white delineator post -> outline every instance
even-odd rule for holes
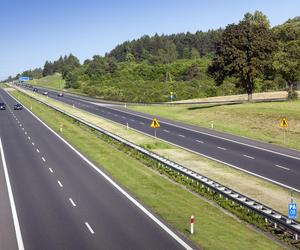
[[[190,232],[192,234],[194,234],[194,228],[195,218],[193,214],[190,219],[190,223],[191,227]]]

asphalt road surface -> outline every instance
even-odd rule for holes
[[[72,249],[178,249],[190,248],[188,243],[160,222],[155,222],[152,214],[148,214],[141,208],[139,203],[123,193],[107,178],[72,149],[25,109],[18,111],[13,110],[13,105],[17,102],[0,88],[0,99],[7,104],[7,110],[0,112],[0,135],[4,155],[13,194],[22,242],[25,249],[35,250]],[[16,238],[14,233],[12,216],[8,216],[9,206],[6,186],[2,173],[3,162],[0,160],[0,198],[2,197],[0,208],[5,207],[5,212],[0,210],[0,241],[7,234],[6,244],[0,244],[1,249],[16,249]],[[20,235],[16,237],[20,240]]]
[[[232,135],[181,123],[172,121],[158,117],[161,126],[156,132],[157,137],[171,143],[225,164],[268,180],[296,191],[300,193],[300,151],[293,150]],[[47,89],[50,97],[61,101],[113,121],[124,125],[149,135],[154,135],[154,129],[149,127],[154,116],[147,115],[129,110],[120,106],[114,106],[107,103],[96,102],[89,98],[65,94],[64,97],[58,97],[57,91]],[[39,88],[39,93],[46,89]]]

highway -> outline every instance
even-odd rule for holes
[[[198,127],[168,120],[158,116],[161,127],[157,131],[156,136],[161,139],[196,153],[238,169],[280,185],[294,190],[300,193],[300,151],[293,150],[249,139]],[[124,125],[141,132],[150,135],[154,136],[154,130],[150,126],[153,116],[148,115],[132,111],[117,105],[111,105],[106,103],[96,102],[89,98],[65,94],[64,97],[57,97],[57,91],[47,89],[50,97],[105,118],[120,124]],[[38,88],[40,93],[45,89]]]
[[[6,243],[0,242],[0,249],[17,249],[17,240],[19,249],[41,250],[56,249],[176,249],[191,249],[190,244],[172,231],[104,174],[81,155],[73,149],[25,109],[13,111],[13,105],[17,102],[2,89],[0,89],[0,99],[7,104],[7,109],[0,112],[0,137],[1,141],[0,182],[0,196],[1,200],[0,207],[4,209],[0,213],[0,241],[6,236]],[[9,207],[13,210],[13,203],[9,204],[8,189],[12,191],[16,211],[16,215],[11,215]],[[9,180],[3,178],[3,172],[7,169]],[[9,181],[11,188],[7,187]]]

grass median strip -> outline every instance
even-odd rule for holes
[[[115,179],[119,183],[166,221],[173,227],[205,249],[279,249],[283,248],[262,234],[255,231],[246,224],[237,220],[231,216],[226,214],[217,207],[198,197],[180,186],[169,181],[165,178],[157,173],[147,168],[139,161],[133,158],[129,155],[119,151],[114,145],[101,140],[101,136],[96,134],[90,130],[75,123],[70,119],[34,101],[30,98],[22,94],[18,94],[21,102],[28,107],[33,106],[33,112],[59,133],[59,128],[57,124],[64,124],[62,136]],[[195,234],[192,236],[188,233],[189,227],[189,218],[192,213],[196,216]],[[13,91],[10,93],[16,96],[16,92]]]

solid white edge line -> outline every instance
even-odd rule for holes
[[[20,227],[17,213],[15,204],[12,190],[9,177],[6,163],[4,153],[1,137],[0,139],[0,149],[2,162],[4,170],[4,173],[6,181],[8,192],[10,204],[12,212],[13,219],[16,236],[17,240],[18,248],[20,250],[24,250],[24,246],[22,236]]]
[[[33,113],[26,107],[23,105],[26,110],[34,117],[40,122],[54,134],[68,146],[80,157],[102,176],[121,193],[128,199],[137,207],[151,219],[165,231],[174,239],[181,245],[186,249],[192,250],[192,248],[184,241],[171,230],[150,212],[141,204],[127,193],[126,191],[122,189],[119,185],[103,172],[95,165],[83,155],[78,151],[69,143],[57,133],[52,129],[38,117]],[[16,100],[13,96],[10,95],[12,98]]]
[[[91,227],[88,222],[85,222],[86,227],[87,227],[91,234],[94,234],[95,233]]]
[[[165,124],[176,127],[186,130],[201,134],[202,134],[216,138],[231,142],[246,146],[261,150],[279,155],[286,156],[284,157],[292,158],[298,160],[300,160],[300,158],[290,155],[278,152],[264,148],[241,142],[231,139],[230,139],[215,135],[189,128],[183,127],[179,125],[174,124],[169,122],[164,121],[160,121],[160,124]],[[152,119],[146,116],[141,115],[133,113],[126,111],[113,108],[109,106],[106,108],[113,110],[121,112],[128,114],[133,115],[152,121]],[[191,124],[187,124],[187,125],[196,126],[196,125]],[[249,138],[245,138],[250,140],[252,140]],[[98,104],[94,103],[92,104],[96,104],[96,105]]]
[[[76,207],[76,205],[72,198],[69,198],[70,203],[75,207]]]

